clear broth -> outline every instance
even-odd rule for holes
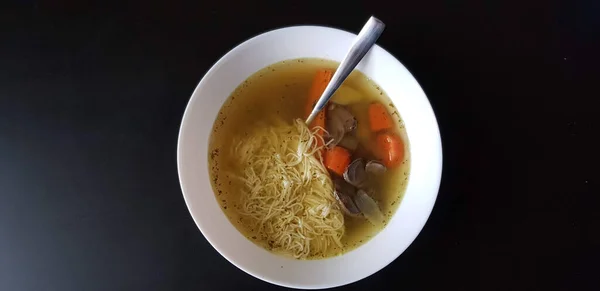
[[[228,177],[229,172],[239,173],[243,169],[236,169],[235,164],[227,154],[232,147],[233,137],[243,135],[258,123],[265,123],[277,116],[290,121],[296,118],[303,118],[307,95],[317,69],[329,68],[333,69],[339,66],[337,62],[320,59],[294,59],[280,62],[259,70],[236,88],[223,105],[213,126],[212,134],[209,140],[209,171],[214,192],[223,211],[234,226],[251,241],[269,250],[268,242],[261,240],[247,219],[239,214],[240,200],[240,185]],[[368,126],[367,114],[368,106],[372,101],[387,104],[397,126],[394,131],[403,139],[405,146],[405,159],[399,167],[390,170],[371,183],[375,190],[372,196],[377,201],[386,218],[384,225],[376,228],[365,219],[345,216],[345,234],[342,240],[343,249],[332,248],[324,257],[335,256],[351,250],[366,242],[381,230],[387,223],[398,207],[404,194],[410,170],[408,141],[402,120],[390,99],[381,88],[356,69],[343,84],[359,92],[362,97],[359,102],[349,105],[350,110],[358,120],[360,131],[362,126]]]

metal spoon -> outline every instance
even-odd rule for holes
[[[385,28],[385,24],[376,18],[375,17],[371,17],[363,27],[354,41],[348,52],[340,64],[326,88],[314,107],[306,121],[307,124],[310,124],[321,110],[324,109],[328,101],[343,82],[349,75],[375,43]]]

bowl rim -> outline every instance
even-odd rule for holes
[[[276,280],[278,278],[266,277],[255,271],[241,266],[234,257],[229,256],[220,250],[217,245],[201,227],[197,217],[193,213],[188,199],[186,199],[185,183],[182,173],[182,141],[185,126],[191,126],[186,124],[186,118],[190,113],[190,106],[198,90],[206,84],[208,77],[212,74],[232,55],[241,50],[246,46],[263,38],[270,34],[286,30],[302,28],[314,29],[349,34],[355,37],[356,34],[338,28],[315,25],[293,25],[269,30],[254,36],[236,45],[216,61],[204,75],[193,91],[188,101],[181,122],[177,142],[177,163],[178,175],[183,197],[189,212],[196,225],[204,237],[217,252],[232,264],[249,275],[269,283],[285,287],[307,289],[316,289],[337,287],[347,285],[361,280],[372,275],[386,267],[401,255],[406,249],[391,255],[379,264],[371,271],[352,278],[341,284],[306,285],[296,284],[290,284],[284,281]],[[422,225],[419,225],[417,235],[411,240],[406,248],[410,246],[422,231],[430,216],[438,196],[442,176],[443,156],[441,136],[437,119],[425,92],[412,73],[394,56],[382,47],[377,44],[374,46],[389,56],[397,63],[393,64],[405,68],[425,97],[429,110],[431,111],[437,135],[436,141],[438,142],[439,159],[437,164],[433,166],[437,171],[432,174],[431,183],[435,184],[435,194],[431,202],[423,212],[425,216]]]

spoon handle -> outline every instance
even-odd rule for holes
[[[385,27],[385,23],[374,17],[370,17],[370,18],[361,30],[347,53],[332,77],[332,78],[307,119],[305,123],[310,124],[321,110],[325,107],[328,101],[333,95],[335,92],[354,69],[374,44],[382,33]]]

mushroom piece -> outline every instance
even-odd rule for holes
[[[383,224],[385,218],[383,214],[377,204],[366,192],[362,190],[358,190],[355,197],[354,196],[354,201],[359,210],[360,210],[370,223],[376,226]]]
[[[359,140],[358,142],[358,140],[354,135],[350,134],[346,134],[341,140],[339,143],[339,145],[347,149],[352,152],[354,152],[358,147]]]
[[[345,134],[353,130],[357,127],[357,122],[353,115],[350,112],[350,111],[343,106],[334,103],[330,103],[328,107],[327,120],[326,125],[326,129],[329,135],[328,147],[332,148],[338,144],[343,139]]]
[[[365,170],[367,173],[379,175],[384,173],[388,170],[387,169],[381,162],[375,160],[371,160],[366,163]]]
[[[367,174],[366,176],[365,165],[363,158],[359,158],[350,163],[343,174],[344,180],[350,184],[358,188],[362,187],[366,180]]]
[[[334,183],[335,187],[334,193],[335,197],[344,213],[350,216],[356,217],[360,215],[361,213],[359,209],[354,202],[352,198],[356,194],[356,189],[351,185],[347,184],[344,180],[340,179],[334,179]]]
[[[328,135],[329,140],[328,143],[328,147],[331,148],[335,147],[343,138],[345,133],[344,126],[339,118],[335,118],[335,116],[332,116],[328,114],[327,117],[326,128]]]
[[[329,109],[328,115],[333,119],[339,119],[343,126],[345,133],[349,132],[353,130],[357,127],[357,120],[347,108],[343,106],[338,104],[333,103],[329,105]]]

